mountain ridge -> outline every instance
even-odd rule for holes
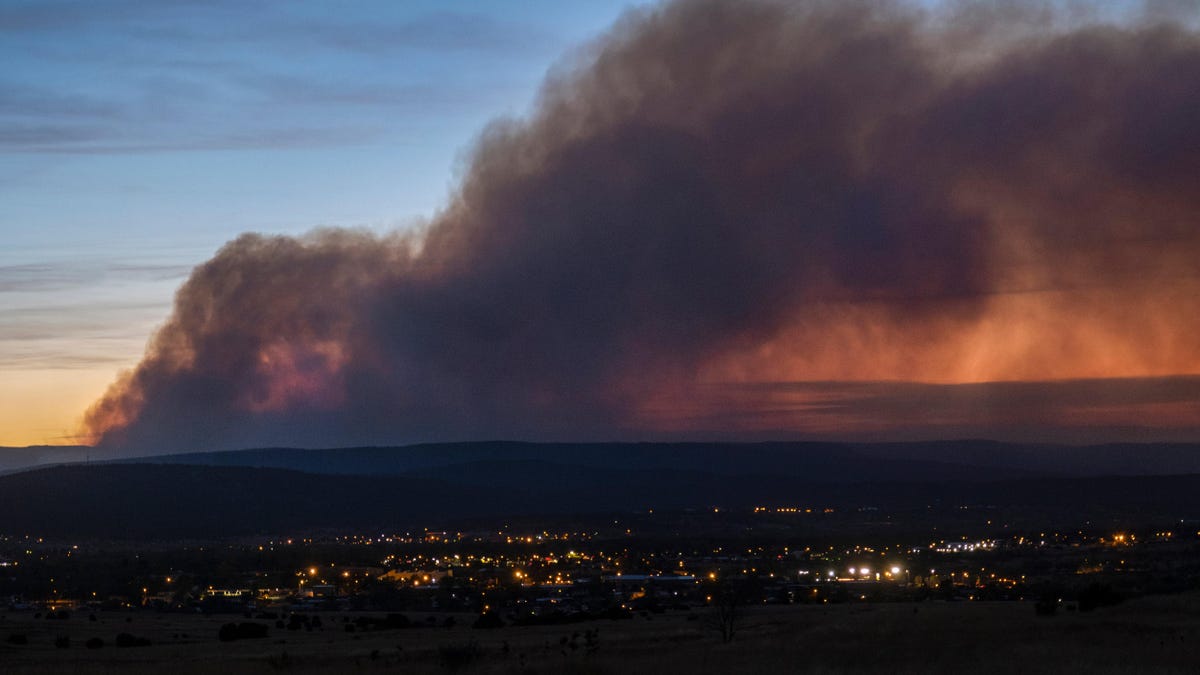
[[[633,466],[650,469],[675,468],[682,463],[726,473],[737,473],[742,464],[755,462],[788,468],[792,472],[825,470],[918,473],[923,469],[946,475],[953,466],[964,472],[985,471],[992,477],[1154,475],[1200,473],[1200,443],[1111,444],[1078,446],[1010,443],[974,439],[891,443],[785,442],[728,443],[724,442],[546,443],[511,441],[493,441],[313,449],[267,448],[131,458],[118,462],[173,463],[284,468],[339,474],[393,475],[413,470],[489,459],[558,461],[594,467]]]

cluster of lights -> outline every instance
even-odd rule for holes
[[[877,571],[868,566],[854,566],[847,569],[849,579],[854,579],[858,578],[865,579],[870,578],[873,574],[877,580],[881,577],[894,578],[898,577],[905,571],[898,565],[892,565],[881,571]],[[833,570],[828,570],[826,574],[829,579],[833,579],[837,578],[837,573]]]
[[[807,507],[778,507],[772,508],[764,506],[759,506],[754,508],[753,512],[757,514],[760,513],[785,513],[789,514],[802,513],[812,513],[814,509]],[[826,509],[825,512],[827,513],[832,511],[832,509]]]
[[[973,542],[956,542],[944,543],[933,548],[937,553],[948,553],[952,554],[961,553],[968,553],[978,551],[989,551],[994,549],[997,545],[995,540],[982,540]]]

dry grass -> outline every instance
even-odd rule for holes
[[[17,675],[59,672],[98,673],[189,673],[368,672],[516,674],[565,672],[601,675],[632,673],[981,673],[1080,672],[1121,675],[1144,673],[1196,673],[1200,664],[1200,595],[1140,599],[1087,614],[1065,613],[1049,618],[1035,617],[1032,604],[948,603],[767,607],[748,612],[734,642],[722,645],[717,634],[684,614],[566,626],[473,630],[464,616],[455,628],[427,628],[347,634],[338,615],[323,615],[325,630],[314,633],[272,629],[269,639],[219,643],[216,632],[230,617],[140,614],[101,614],[97,623],[76,612],[68,621],[34,620],[30,614],[9,612],[0,623],[0,672]],[[481,654],[464,664],[446,663],[445,654],[476,640]],[[111,644],[119,631],[152,639],[152,647],[117,649]],[[26,634],[30,644],[17,647],[1,642],[14,633]],[[597,647],[589,654],[582,634],[598,628]],[[83,643],[90,637],[102,637],[108,644],[101,650],[86,650]],[[69,649],[55,649],[54,638],[70,636]]]

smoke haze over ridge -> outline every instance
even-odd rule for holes
[[[717,2],[698,0],[630,13],[608,34],[553,70],[529,119],[498,121],[481,134],[455,197],[419,232],[381,235],[331,229],[299,237],[242,236],[194,271],[139,366],[119,379],[85,416],[86,433],[101,445],[154,449],[373,443],[501,437],[602,439],[692,435],[1017,434],[1066,437],[1102,427],[1196,438],[1200,425],[1200,354],[1200,37],[1184,16],[1113,25],[1066,18],[1046,6],[1012,5],[1005,13],[977,6],[932,12],[878,2]]]

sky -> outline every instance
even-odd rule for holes
[[[563,54],[594,37],[620,16],[626,2],[264,2],[117,0],[94,2],[9,0],[0,4],[0,164],[0,403],[0,445],[71,443],[83,413],[121,370],[135,366],[152,332],[169,315],[173,294],[191,269],[241,232],[301,233],[323,225],[399,229],[429,217],[446,202],[466,148],[492,118],[524,114],[548,70]]]
[[[1194,186],[1200,171],[1200,44],[1196,3],[803,3],[687,1],[630,9],[621,2],[419,3],[133,1],[0,4],[0,119],[0,445],[93,443],[123,451],[155,452],[274,445],[339,445],[495,438],[579,440],[810,438],[900,440],[967,436],[1046,441],[1200,440],[1200,227]]]

